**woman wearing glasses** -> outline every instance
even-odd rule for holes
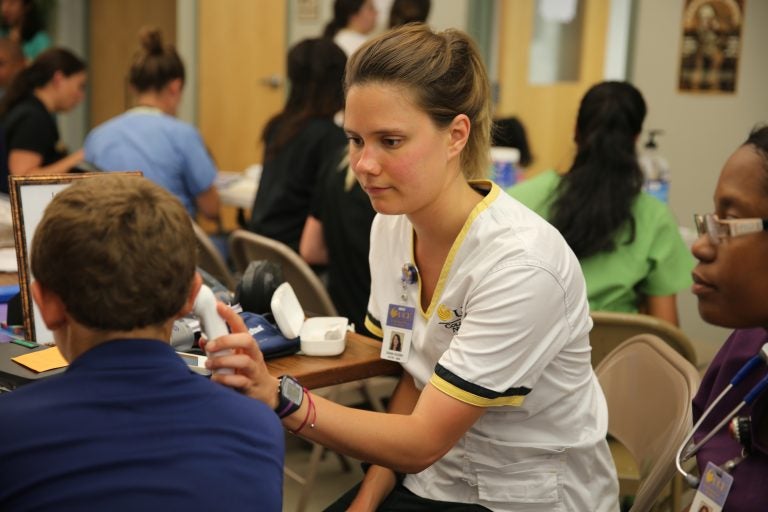
[[[765,294],[768,289],[768,193],[768,125],[752,132],[745,143],[729,158],[722,170],[714,195],[715,213],[695,216],[699,237],[693,246],[693,254],[699,261],[693,272],[693,293],[698,297],[698,309],[703,319],[712,324],[736,329],[720,350],[710,365],[694,400],[694,421],[698,420],[744,364],[759,352],[768,339],[768,301]],[[722,428],[699,448],[696,454],[700,474],[704,474],[708,462],[728,470],[734,479],[723,511],[764,511],[768,498],[768,416],[768,394],[762,393],[755,402],[742,408],[737,415],[739,427]],[[707,414],[692,439],[698,443],[723,420],[768,373],[768,368],[763,360]],[[731,432],[735,429],[741,433],[739,442]],[[751,418],[751,432],[744,427],[749,422],[743,418]]]

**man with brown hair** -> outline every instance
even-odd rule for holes
[[[177,199],[157,185],[141,177],[109,174],[77,181],[54,197],[35,232],[31,255],[33,297],[62,354],[71,363],[67,371],[0,397],[0,509],[5,510],[228,510],[240,510],[247,506],[276,512],[281,509],[284,433],[275,413],[266,406],[193,374],[168,343],[174,320],[190,311],[202,282],[195,270],[195,238],[189,216]]]

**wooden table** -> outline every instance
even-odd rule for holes
[[[286,374],[292,375],[304,386],[311,389],[354,381],[376,376],[391,375],[398,375],[402,372],[400,364],[380,358],[381,342],[358,334],[349,332],[347,336],[346,349],[341,355],[328,357],[295,355],[282,357],[267,361],[267,365],[271,374],[275,376]]]
[[[312,389],[354,381],[376,376],[395,376],[400,374],[402,370],[400,364],[379,358],[381,342],[356,333],[348,332],[345,351],[341,355],[328,357],[295,355],[281,357],[267,361],[267,365],[271,374],[277,376],[288,374],[293,376],[306,387]],[[32,380],[58,372],[54,371],[37,374],[19,366],[19,372],[25,381]],[[0,285],[18,284],[18,275],[14,273],[0,273]],[[3,350],[13,350],[13,357],[29,350],[16,345]]]
[[[267,365],[271,374],[277,376],[289,374],[295,377],[306,387],[312,389],[359,380],[376,376],[401,374],[401,365],[391,361],[380,359],[380,342],[355,333],[347,333],[346,349],[341,355],[328,357],[294,355],[281,357],[268,361]],[[31,350],[14,344],[2,343],[0,347],[0,381],[5,380],[15,385],[22,384],[64,371],[64,368],[37,374],[11,361],[10,358],[29,352]],[[46,347],[41,347],[33,350],[39,350]]]
[[[382,342],[348,331],[345,351],[341,355],[328,357],[295,355],[281,357],[267,361],[267,365],[271,374],[277,376],[285,374],[291,375],[308,388],[312,389],[354,381],[376,376],[399,375],[402,370],[400,364],[379,358]],[[23,381],[33,380],[63,371],[63,369],[37,374],[19,366],[18,371]],[[0,273],[0,285],[18,284],[18,277],[16,273]],[[4,347],[3,351],[12,350],[12,357],[28,351],[22,347],[15,345]]]

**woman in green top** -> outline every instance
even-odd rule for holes
[[[586,279],[591,309],[627,312],[644,312],[678,324],[676,293],[690,285],[693,260],[679,233],[676,222],[666,205],[642,192],[643,175],[637,161],[636,144],[646,113],[646,104],[640,92],[627,82],[602,82],[592,87],[582,99],[577,117],[575,138],[577,153],[569,171],[561,177],[551,170],[510,189],[510,194],[550,221],[559,230],[579,259]]]

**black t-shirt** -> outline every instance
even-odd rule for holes
[[[262,174],[254,204],[249,229],[264,236],[283,242],[297,251],[301,235],[315,191],[320,167],[339,147],[346,143],[346,135],[331,119],[311,118],[298,135],[285,145],[276,156],[264,162]]]
[[[35,96],[31,96],[13,107],[2,119],[0,123],[2,127],[5,145],[4,164],[0,170],[0,191],[8,192],[8,172],[7,161],[11,151],[15,149],[30,151],[42,155],[42,166],[51,165],[68,154],[61,146],[59,139],[59,132],[55,118]]]
[[[339,168],[347,149],[337,147],[337,154],[325,162],[322,168],[318,192],[312,205],[311,215],[322,222],[325,242],[328,250],[328,288],[330,296],[340,315],[344,316],[354,323],[357,332],[366,333],[364,323],[370,291],[370,275],[368,257],[370,242],[370,229],[375,213],[368,197],[356,181],[349,191],[345,187],[347,168]]]

